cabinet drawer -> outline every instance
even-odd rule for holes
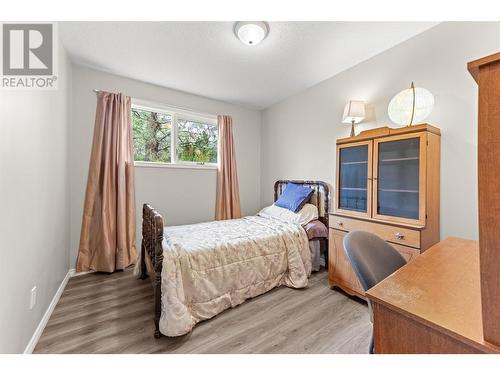
[[[331,215],[330,214],[329,225],[331,228],[348,232],[356,230],[360,230],[372,233],[382,238],[386,241],[416,248],[420,248],[420,231],[414,229],[404,228],[382,223],[378,223]]]

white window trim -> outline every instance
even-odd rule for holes
[[[217,125],[217,118],[215,115],[205,114],[156,103],[149,102],[137,99],[132,99],[132,108],[149,111],[162,113],[170,115],[172,119],[171,144],[171,162],[134,161],[134,166],[139,167],[168,168],[195,169],[208,169],[212,170],[218,168],[218,163],[202,163],[177,160],[177,119],[189,120]],[[219,137],[217,137],[217,142],[219,142]],[[217,153],[217,158],[219,161],[219,156]]]
[[[213,163],[202,164],[190,163],[168,163],[160,162],[138,161],[134,161],[134,166],[144,168],[142,167],[151,168],[161,168],[184,169],[196,169],[213,170],[217,170],[218,165]]]

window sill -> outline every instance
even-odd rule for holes
[[[178,163],[174,164],[170,163],[150,162],[140,161],[134,161],[134,166],[137,167],[161,168],[180,169],[194,169],[213,170],[217,170],[217,164],[187,164],[189,163],[184,164]]]

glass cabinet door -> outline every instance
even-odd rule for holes
[[[354,145],[344,146],[338,146],[338,160],[337,191],[337,212],[348,211],[352,214],[356,214],[360,216],[369,216],[371,209],[371,194],[369,180],[371,177],[371,142],[361,142]]]
[[[421,168],[421,161],[425,140],[424,136],[416,136],[410,137],[397,137],[399,139],[375,141],[374,178],[374,217],[385,219],[389,217],[398,218],[398,221],[412,222],[417,223],[422,219],[420,209],[422,173]]]

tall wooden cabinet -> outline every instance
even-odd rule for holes
[[[394,129],[386,127],[365,131],[356,136],[337,140],[337,151],[336,182],[334,211],[330,214],[329,253],[329,275],[330,287],[338,286],[351,295],[365,296],[345,255],[343,247],[343,238],[349,231],[360,230],[372,232],[389,242],[409,261],[432,245],[439,241],[440,145],[440,130],[428,124],[412,126]]]
[[[500,196],[499,192],[500,178],[500,52],[468,63],[468,69],[478,84],[479,88],[478,144],[478,176],[479,204],[479,231],[482,310],[484,333],[485,340],[500,347],[500,221],[499,217],[500,205]]]

